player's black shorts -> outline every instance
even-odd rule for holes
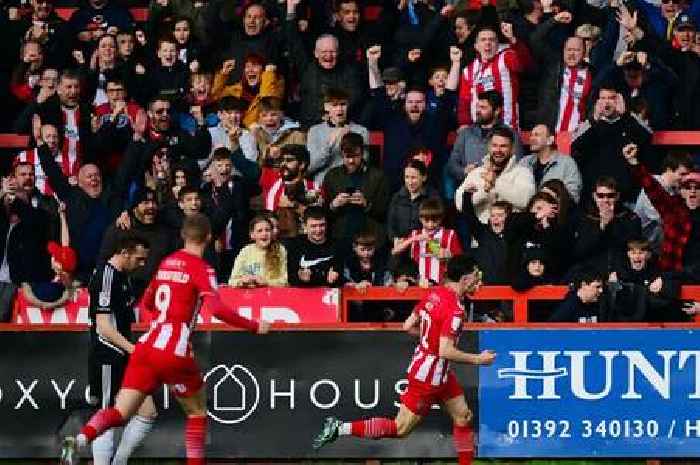
[[[91,357],[89,365],[90,400],[93,405],[99,408],[105,408],[110,406],[114,406],[116,395],[120,389],[128,361],[128,357],[118,358],[103,358]]]

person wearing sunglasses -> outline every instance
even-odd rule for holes
[[[700,282],[700,208],[700,171],[696,168],[683,177],[680,183],[679,194],[670,193],[652,176],[644,165],[639,162],[638,156],[639,148],[633,144],[629,144],[623,150],[623,154],[627,161],[635,181],[641,185],[651,202],[658,212],[662,222],[664,235],[659,258],[659,266],[662,271],[677,272],[681,273],[681,280],[687,283],[695,283]]]
[[[658,38],[669,42],[673,40],[676,23],[682,13],[681,0],[662,0],[658,3],[654,4],[644,1],[635,0],[633,3],[635,7],[639,9],[647,19],[651,29]],[[696,5],[691,7],[686,13],[696,19],[700,11],[696,11],[699,7]]]
[[[574,246],[573,255],[575,267],[590,267],[600,272],[607,272],[612,264],[624,258],[627,249],[626,245],[628,240],[641,235],[641,220],[620,202],[620,194],[616,180],[607,176],[601,176],[594,182],[592,197],[592,203],[588,212],[581,217],[575,231],[576,240]]]

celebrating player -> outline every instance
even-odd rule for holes
[[[169,384],[187,416],[185,432],[185,442],[187,465],[203,465],[207,419],[204,384],[201,372],[193,356],[190,337],[201,304],[207,305],[214,316],[230,324],[262,334],[269,332],[269,322],[246,319],[222,303],[216,289],[215,271],[201,258],[205,248],[211,239],[211,227],[207,218],[200,213],[184,218],[181,234],[184,241],[184,248],[166,257],[161,263],[155,276],[143,296],[140,308],[158,314],[149,331],[140,338],[129,360],[121,389],[117,396],[115,407],[101,410],[92,417],[76,437],[69,436],[64,439],[61,454],[61,464],[74,465],[78,459],[77,450],[86,445],[110,428],[120,426],[135,413],[146,397],[162,383]]]
[[[134,311],[135,297],[128,274],[143,267],[148,254],[149,243],[143,239],[126,236],[119,241],[112,256],[106,263],[95,270],[89,283],[90,303],[91,333],[89,377],[91,394],[103,409],[114,405],[115,398],[123,379],[129,356],[135,350],[132,342],[131,325],[135,320]],[[114,434],[111,428],[93,442],[92,447],[94,465],[126,465],[131,454],[138,446],[151,429],[157,413],[152,397],[148,396],[138,409],[137,414],[132,417],[123,431],[117,451],[114,455]]]
[[[409,434],[429,411],[433,404],[440,403],[453,420],[453,438],[460,465],[470,465],[473,457],[473,433],[470,426],[472,414],[467,405],[462,388],[449,365],[449,361],[479,365],[488,365],[494,361],[496,354],[486,350],[478,354],[470,354],[457,349],[456,345],[464,323],[464,308],[460,302],[463,297],[476,291],[481,283],[481,273],[476,266],[474,260],[463,254],[450,259],[447,265],[447,283],[443,286],[434,288],[414,309],[403,325],[404,329],[420,338],[408,370],[408,388],[401,397],[401,405],[396,419],[380,418],[343,422],[333,417],[326,418],[321,433],[314,439],[313,446],[318,449],[344,435],[375,439],[393,437],[403,438]]]

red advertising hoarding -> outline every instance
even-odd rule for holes
[[[327,288],[275,288],[241,289],[221,287],[220,294],[223,301],[234,308],[242,315],[271,322],[300,323],[336,323],[340,321],[339,300],[339,290]],[[89,304],[89,296],[86,289],[80,289],[75,298],[62,307],[51,309],[40,308],[28,302],[21,291],[18,292],[12,322],[26,324],[89,324],[88,308]],[[199,314],[198,323],[217,323],[205,305]],[[148,315],[140,315],[136,308],[138,322],[149,322]]]

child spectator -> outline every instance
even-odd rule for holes
[[[465,191],[463,198],[463,213],[473,238],[477,241],[478,245],[474,251],[474,256],[484,274],[483,283],[491,285],[503,285],[508,284],[507,259],[507,245],[504,233],[505,227],[513,209],[510,203],[503,201],[498,201],[493,204],[490,209],[488,223],[484,224],[480,222],[476,215],[472,199],[473,192]]]
[[[609,276],[611,293],[614,297],[613,308],[616,312],[617,320],[623,319],[627,321],[686,321],[687,317],[681,312],[678,300],[680,292],[680,282],[674,279],[670,273],[663,273],[653,259],[650,243],[641,237],[628,240],[626,257],[615,266]]]
[[[363,291],[370,286],[388,286],[391,282],[391,275],[387,267],[385,257],[377,249],[377,238],[374,232],[370,231],[364,231],[355,233],[352,244],[352,254],[347,257],[344,263],[342,277],[345,285]]]
[[[229,285],[236,287],[256,287],[273,286],[278,287],[287,285],[287,258],[286,249],[272,235],[273,224],[268,217],[259,215],[251,220],[249,229],[250,237],[254,242],[244,247],[239,253],[235,260],[229,283]]]
[[[385,257],[377,251],[377,236],[371,231],[364,231],[356,234],[353,239],[352,252],[345,260],[341,278],[347,287],[351,287],[364,294],[369,286],[387,286],[392,282],[391,275],[387,268]],[[387,312],[384,302],[373,302],[351,301],[349,309],[349,320],[366,322],[373,321],[384,321],[395,314]]]
[[[260,110],[258,124],[250,128],[256,143],[259,156],[267,158],[267,152],[272,145],[281,146],[288,144],[297,144],[306,145],[306,136],[301,130],[299,124],[286,117],[283,110],[281,99],[274,97],[265,97],[260,100]]]
[[[391,253],[395,256],[403,253],[410,248],[410,258],[418,264],[420,279],[422,283],[440,284],[446,270],[446,261],[453,256],[462,253],[462,247],[455,231],[442,227],[445,211],[442,202],[438,199],[432,198],[422,202],[419,209],[419,218],[422,225],[421,229],[413,230],[410,236],[396,242]]]
[[[217,125],[219,121],[217,114],[217,106],[215,102],[211,97],[212,77],[211,73],[198,71],[191,73],[189,83],[190,84],[186,98],[187,107],[185,105],[184,111],[178,115],[179,127],[193,135],[199,126],[212,127]]]
[[[241,99],[234,97],[228,96],[221,99],[218,103],[218,109],[217,113],[219,121],[216,126],[208,128],[212,138],[212,156],[215,149],[222,146],[233,152],[241,150],[245,158],[253,162],[257,162],[258,158],[258,153],[255,141],[249,130],[242,126],[242,118],[246,107],[245,103]]]
[[[552,280],[548,274],[548,267],[547,263],[549,259],[544,249],[539,246],[534,246],[526,249],[523,254],[522,267],[514,277],[512,285],[514,290],[521,292],[531,289],[532,287],[547,284],[551,284]]]
[[[182,109],[186,92],[189,87],[189,70],[185,64],[178,60],[177,43],[173,37],[163,37],[158,40],[157,53],[158,63],[148,70],[137,66],[136,72],[137,76],[137,89],[140,93],[140,103],[144,104],[156,96],[161,95],[170,97],[175,108]]]

